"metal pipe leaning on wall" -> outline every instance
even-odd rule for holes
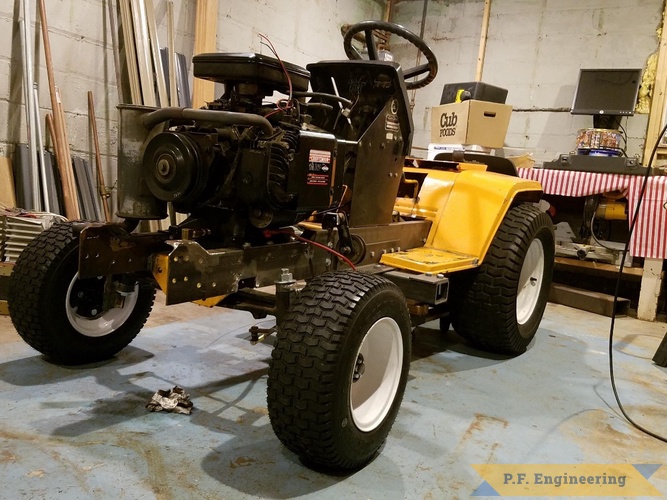
[[[33,89],[34,76],[33,73],[33,50],[30,21],[30,10],[28,0],[23,0],[22,4],[23,10],[20,25],[23,59],[23,80],[25,96],[25,100],[26,120],[28,128],[28,134],[31,180],[31,207],[26,206],[23,208],[29,208],[36,211],[41,209],[39,182],[39,167],[37,155],[37,141],[35,111],[35,105]]]
[[[36,136],[36,141],[38,160],[39,171],[40,175],[41,189],[43,204],[42,206],[44,211],[49,212],[53,211],[49,193],[46,168],[47,169],[45,158],[43,136],[40,119],[38,92],[38,86],[36,82],[33,85],[35,130]]]
[[[93,140],[97,173],[97,181],[98,193],[101,199],[104,212],[105,222],[111,222],[111,214],[108,199],[110,195],[105,186],[103,171],[101,162],[101,158],[95,113],[93,91],[87,91],[89,119]]]
[[[77,201],[77,197],[72,182],[73,176],[71,159],[66,131],[63,116],[62,108],[55,84],[55,79],[53,71],[50,42],[48,32],[48,27],[44,0],[38,0],[47,72],[53,115],[53,122],[51,131],[58,167],[61,173],[61,181],[63,189],[63,200],[65,208],[65,215],[71,220],[80,219],[80,213]]]

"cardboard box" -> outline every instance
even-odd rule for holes
[[[431,113],[431,143],[477,145],[493,148],[498,148],[503,146],[508,127],[511,114],[512,106],[484,101],[470,100],[459,103],[446,104],[432,108]]]

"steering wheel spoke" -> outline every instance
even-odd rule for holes
[[[346,54],[350,60],[362,60],[363,58],[361,54],[355,47],[351,46],[350,45],[349,49],[346,49]]]
[[[379,58],[377,49],[375,41],[375,37],[372,29],[367,29],[364,31],[368,54],[369,60],[378,60]]]
[[[344,49],[349,60],[362,59],[361,53],[352,45],[353,38],[359,33],[363,32],[368,53],[369,60],[379,60],[379,54],[374,35],[375,30],[391,33],[405,39],[417,48],[425,58],[427,63],[404,70],[403,75],[405,79],[413,78],[425,74],[425,76],[415,81],[406,82],[406,88],[410,90],[424,87],[434,80],[438,70],[437,60],[433,52],[423,39],[400,25],[382,21],[363,21],[350,27],[344,36]]]
[[[415,77],[428,72],[430,71],[430,65],[428,63],[408,69],[404,72],[404,76],[406,79]]]

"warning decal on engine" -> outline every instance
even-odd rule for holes
[[[309,153],[309,159],[307,179],[307,185],[329,186],[331,167],[331,151],[319,150],[312,149]]]

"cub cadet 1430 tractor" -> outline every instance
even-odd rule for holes
[[[11,278],[9,294],[10,316],[23,340],[56,363],[83,364],[113,356],[132,341],[144,325],[153,305],[156,286],[165,293],[167,305],[189,301],[251,311],[257,318],[275,314],[277,334],[268,376],[268,407],[271,424],[281,442],[313,467],[356,469],[370,461],[384,441],[398,413],[408,376],[412,326],[438,319],[444,331],[450,327],[478,348],[512,354],[522,353],[535,334],[544,312],[553,267],[554,239],[550,218],[534,206],[542,194],[539,183],[520,179],[512,167],[498,162],[408,161],[413,131],[406,90],[423,87],[435,79],[437,60],[425,41],[399,25],[366,20],[351,27],[343,41],[348,60],[318,62],[303,68],[258,53],[204,54],[194,57],[194,76],[224,84],[224,94],[202,110],[120,105],[120,143],[118,157],[118,223],[60,223],[41,234],[20,255]],[[418,47],[427,63],[404,71],[397,63],[378,60],[373,30],[391,32]],[[136,233],[139,222],[165,219],[169,207],[188,218],[164,231]],[[357,33],[365,37],[370,60],[363,60],[352,42]],[[265,101],[275,90],[288,96],[275,104]],[[275,294],[257,289],[274,285]]]

